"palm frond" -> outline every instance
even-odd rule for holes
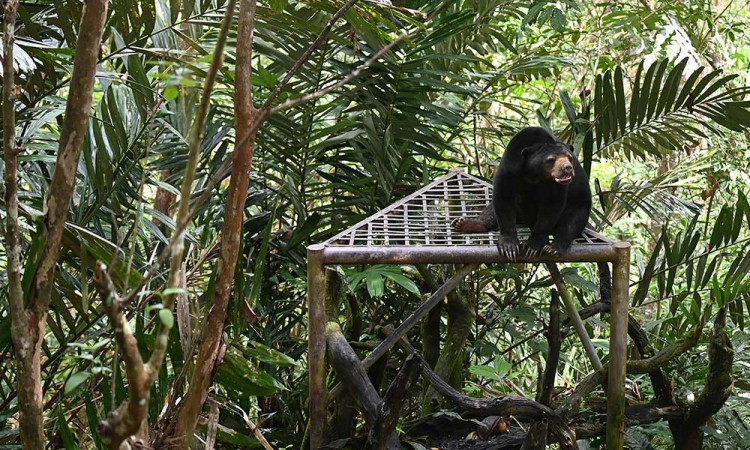
[[[750,125],[750,102],[744,99],[750,91],[750,87],[733,87],[732,82],[738,75],[734,74],[723,76],[719,70],[703,75],[703,67],[688,75],[683,73],[688,59],[682,60],[669,69],[670,60],[664,59],[644,68],[643,62],[637,69],[633,83],[629,86],[630,98],[626,95],[626,71],[620,67],[597,76],[594,97],[594,116],[593,125],[597,150],[606,154],[621,153],[628,157],[644,157],[648,154],[659,156],[665,152],[678,149],[710,133],[720,133],[724,129],[738,131]]]

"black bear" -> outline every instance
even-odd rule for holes
[[[461,218],[454,220],[452,227],[459,232],[482,232],[500,229],[500,237],[497,244],[500,254],[514,261],[521,251],[528,255],[537,255],[543,252],[555,256],[565,252],[576,237],[580,236],[587,224],[592,205],[588,178],[569,147],[558,140],[546,129],[538,127],[526,127],[511,139],[501,160],[494,177],[493,204],[475,218]],[[516,227],[517,223],[527,225],[531,232],[528,240],[522,248],[519,244]],[[550,246],[548,238],[551,234],[554,238]]]

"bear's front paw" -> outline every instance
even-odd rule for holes
[[[516,236],[501,236],[497,243],[497,247],[500,255],[508,259],[513,263],[516,259],[519,253],[520,247],[519,242]]]
[[[547,237],[542,235],[534,235],[532,234],[527,241],[524,247],[524,255],[531,257],[535,257],[540,255],[545,251],[545,247],[547,247],[548,241]]]
[[[561,252],[557,249],[555,245],[554,244],[552,245],[545,245],[543,248],[543,253],[549,256],[557,257],[561,255]]]
[[[451,223],[451,226],[454,231],[464,233],[479,233],[488,232],[487,227],[481,221],[476,218],[464,217],[463,216],[453,220]]]
[[[549,244],[550,249],[545,251],[552,256],[560,256],[566,253],[570,247],[570,243],[564,244],[566,243],[561,243],[554,240],[550,246]]]

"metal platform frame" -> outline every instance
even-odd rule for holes
[[[497,233],[464,234],[453,231],[449,223],[457,217],[477,215],[491,201],[492,185],[460,170],[454,169],[444,176],[322,243],[307,246],[308,333],[309,339],[308,355],[310,422],[310,449],[317,449],[323,445],[326,417],[325,356],[326,352],[325,267],[332,265],[408,264],[466,264],[411,315],[415,319],[398,327],[391,337],[381,343],[365,360],[365,366],[386,351],[466,276],[482,264],[505,263],[512,262],[500,256],[496,246]],[[610,335],[607,404],[607,450],[623,449],[625,413],[626,341],[627,337],[630,243],[615,242],[587,229],[562,257],[518,257],[516,263],[608,262],[613,264],[613,284],[610,317]],[[528,235],[528,231],[519,230],[519,239],[523,241]]]

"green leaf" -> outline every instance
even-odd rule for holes
[[[226,444],[230,444],[234,446],[229,448],[253,449],[263,449],[263,447],[255,437],[251,437],[228,427],[222,427],[217,430],[216,437],[217,441]]]
[[[750,127],[750,111],[746,105],[738,103],[729,103],[725,104],[724,108],[728,116],[739,123],[746,127]]]
[[[673,110],[676,110],[683,107],[688,98],[692,91],[693,87],[703,71],[705,67],[699,67],[690,75],[683,85],[679,95],[674,105]]]
[[[281,367],[292,367],[299,366],[298,362],[283,353],[259,343],[251,340],[250,345],[253,347],[243,350],[243,352],[249,359],[253,359]]]
[[[175,287],[174,288],[170,288],[164,289],[161,293],[162,297],[165,297],[171,295],[187,294],[187,290],[185,288]]]
[[[70,394],[85,381],[90,377],[91,373],[87,371],[83,371],[72,374],[66,381],[64,387],[64,395],[68,396]]]
[[[272,233],[276,215],[278,208],[278,204],[274,204],[273,208],[269,216],[264,217],[266,223],[260,235],[261,241],[260,248],[255,256],[256,260],[254,265],[253,278],[250,293],[247,299],[248,305],[256,305],[262,284],[266,280],[265,269],[268,258],[269,244],[272,237]]]
[[[96,446],[97,450],[105,450],[106,448],[97,431],[98,426],[99,422],[99,416],[96,407],[94,406],[90,396],[85,396],[86,414],[89,432],[93,439]]]
[[[247,396],[266,396],[271,395],[281,390],[286,390],[285,386],[268,373],[258,368],[253,364],[249,364],[243,355],[233,348],[230,348],[225,357],[223,362],[219,368],[217,376],[217,381],[223,385],[227,389],[241,393]]]
[[[624,88],[623,73],[621,67],[617,67],[614,74],[615,99],[616,107],[615,113],[619,122],[621,133],[625,134],[627,130],[627,121],[626,104]]]
[[[430,450],[426,448],[426,447],[419,443],[412,441],[406,441],[402,443],[404,443],[409,446],[414,450]]]
[[[309,239],[310,237],[318,228],[319,223],[322,217],[320,213],[312,213],[301,226],[294,230],[287,244],[290,249]]]
[[[406,289],[410,292],[418,296],[421,294],[421,293],[417,285],[410,279],[400,273],[392,272],[384,272],[383,275],[388,278],[395,282]]]
[[[366,284],[368,292],[372,298],[377,298],[383,296],[384,292],[384,283],[383,278],[380,274],[374,273],[369,273],[366,278]]]
[[[75,437],[69,427],[68,422],[65,417],[63,413],[62,409],[58,409],[58,425],[61,439],[62,439],[65,450],[78,450],[79,448],[77,441]]]
[[[565,16],[563,12],[558,8],[554,8],[551,16],[550,23],[555,30],[556,31],[561,33],[565,31],[567,25],[567,21]]]
[[[494,366],[487,366],[473,365],[469,367],[469,372],[479,377],[499,382],[503,382],[506,376],[510,371],[513,365],[501,358],[496,361]]]
[[[606,127],[609,131],[607,139],[614,142],[620,134],[618,131],[617,104],[616,105],[615,95],[612,83],[612,72],[608,71],[603,78],[603,89],[602,91],[604,95],[604,113],[607,117],[606,121],[607,125]],[[626,132],[623,128],[622,133]]]
[[[677,95],[680,81],[685,67],[689,59],[686,57],[677,64],[670,72],[664,85],[655,114],[656,116],[660,116],[663,111],[672,111],[672,105]]]
[[[582,277],[578,272],[576,268],[569,267],[563,269],[561,273],[566,284],[570,285],[587,292],[591,293],[595,293],[599,291],[599,286],[595,283]]]
[[[168,101],[176,100],[179,95],[179,91],[177,87],[175,86],[167,86],[164,90],[162,94],[162,96]]]
[[[631,98],[629,110],[630,119],[629,121],[630,129],[632,132],[637,122],[638,116],[636,112],[640,109],[639,99],[640,89],[641,76],[643,71],[643,62],[641,62],[638,67],[635,78],[632,88]]]
[[[174,326],[174,317],[172,311],[168,309],[161,309],[158,314],[160,321],[165,328],[170,329]]]
[[[629,112],[632,114],[635,113],[637,117],[636,120],[636,124],[639,125],[643,123],[646,118],[646,114],[649,102],[653,77],[659,63],[658,61],[649,66],[643,79],[643,83],[640,89],[639,99],[640,98],[638,110]]]
[[[716,81],[695,98],[694,102],[697,104],[709,100],[710,96],[719,89],[729,84],[733,80],[739,76],[738,74],[732,74],[721,78]]]
[[[663,90],[662,83],[663,76],[667,68],[669,61],[665,59],[657,63],[658,67],[653,80],[651,91],[649,97],[646,119],[649,120],[652,118],[656,108],[657,103]]]

